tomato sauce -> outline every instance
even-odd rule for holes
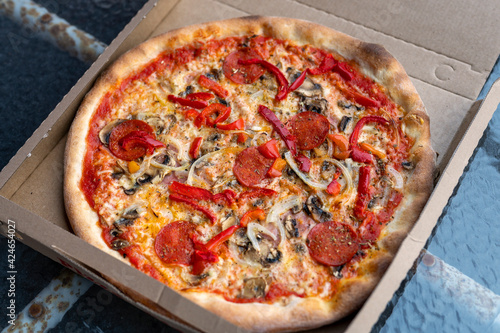
[[[205,54],[212,55],[217,53],[235,49],[242,44],[246,44],[260,55],[263,59],[267,59],[271,51],[271,47],[284,44],[286,42],[259,36],[254,38],[238,37],[209,41],[203,44],[192,45],[178,49],[173,52],[165,52],[146,65],[138,72],[129,76],[120,82],[114,90],[105,94],[90,121],[90,129],[86,139],[87,144],[80,186],[90,206],[96,210],[94,196],[101,181],[94,163],[94,158],[100,144],[99,135],[100,128],[99,124],[108,117],[114,107],[120,103],[126,90],[137,81],[148,81],[152,75],[172,71],[192,61]],[[336,73],[331,72],[332,80],[339,89],[353,91],[364,94],[384,107],[385,111],[378,111],[373,113],[385,117],[389,114],[393,121],[394,127],[391,134],[392,138],[392,145],[387,152],[389,160],[395,161],[395,168],[400,170],[400,164],[408,158],[407,152],[412,143],[400,130],[401,120],[397,118],[398,107],[385,94],[382,88],[376,83],[360,74],[355,65],[342,61],[342,66],[350,72],[352,78],[347,80]],[[384,224],[388,222],[404,197],[400,192],[394,190],[385,210],[377,215],[373,215],[366,225],[369,238],[378,237]],[[227,291],[211,291],[223,295],[226,300],[237,303],[258,302],[264,302],[271,303],[282,297],[294,295],[300,297],[306,296],[289,290],[283,284],[273,283],[264,298],[256,298],[246,299],[228,296]],[[138,245],[132,245],[117,251],[121,254],[128,257],[132,265],[160,281],[165,281],[161,274],[148,260],[142,253]],[[326,55],[325,51],[308,46],[289,46],[288,50],[299,56],[307,55],[306,60],[308,66],[317,67]],[[112,242],[117,239],[110,234],[110,227],[103,227],[102,236],[107,245],[112,249]],[[357,256],[343,268],[347,274],[355,276],[354,262],[362,256]]]

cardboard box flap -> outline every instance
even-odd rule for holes
[[[402,0],[356,0],[356,7],[363,10],[353,10],[352,1],[346,0],[329,1],[325,0],[300,0],[298,1],[312,7],[326,11],[342,18],[393,37],[424,48],[464,63],[471,67],[471,71],[482,72],[489,72],[493,66],[500,51],[500,37],[497,32],[500,28],[500,7],[496,1],[483,1],[479,3],[468,0],[456,0],[452,2],[444,0],[426,0],[422,1]]]
[[[467,15],[471,5],[470,1],[454,1],[452,5],[443,1],[399,1],[365,0],[354,3],[347,0],[338,1],[318,0],[302,0],[298,2],[282,0],[269,1],[219,0],[226,6],[252,15],[281,16],[303,19],[319,23],[361,39],[383,45],[403,64],[409,75],[470,99],[476,98],[500,52],[500,40],[496,32],[500,29],[499,8],[494,0],[474,6],[475,16]],[[353,10],[354,5],[364,10]],[[202,18],[201,22],[210,20]]]

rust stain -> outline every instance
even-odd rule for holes
[[[28,312],[29,316],[36,319],[37,318],[38,318],[44,314],[45,310],[42,304],[36,303],[34,303],[29,307]]]
[[[59,302],[57,306],[57,307],[60,312],[64,312],[69,306],[69,302],[65,302],[67,301],[63,302]]]
[[[71,284],[71,280],[73,279],[69,276],[65,276],[61,281],[62,282],[62,286],[65,287],[70,286]]]
[[[51,22],[52,18],[52,17],[53,16],[48,13],[47,13],[43,15],[40,19],[43,24],[47,24],[47,23]]]
[[[1,2],[0,3],[0,10],[5,12],[8,15],[12,16],[14,12],[14,2],[12,1],[3,1]]]

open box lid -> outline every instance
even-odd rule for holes
[[[471,108],[500,51],[500,42],[489,39],[500,27],[500,23],[492,13],[498,11],[493,0],[486,1],[473,17],[467,15],[472,4],[464,0],[453,3],[453,10],[443,17],[438,9],[445,8],[444,1],[405,2],[364,0],[354,3],[343,0],[334,2],[317,0],[234,1],[224,0],[166,0],[158,3],[150,1],[125,28],[43,123],[0,174],[0,195],[11,201],[1,200],[0,204],[10,208],[1,210],[0,220],[6,221],[14,217],[21,220],[20,231],[26,235],[26,243],[34,242],[58,252],[101,272],[106,271],[106,267],[119,267],[120,271],[109,272],[112,277],[119,277],[122,269],[135,280],[126,282],[133,286],[135,282],[150,284],[152,288],[140,287],[140,291],[155,302],[162,304],[175,298],[158,282],[112,259],[89,255],[100,252],[70,234],[62,198],[62,178],[65,136],[79,104],[101,70],[125,51],[150,37],[186,25],[253,14],[273,16],[285,16],[309,20],[335,29],[365,40],[382,44],[402,62],[425,103],[431,118],[431,129],[434,147],[440,154],[440,169],[444,168],[478,109]],[[467,19],[467,29],[447,30],[449,38],[442,38],[438,44],[433,40],[435,33],[447,27],[455,27],[463,18]],[[482,51],[477,53],[465,50],[457,41],[469,41],[472,49]],[[175,310],[185,320],[189,319],[184,310],[187,303],[175,301],[183,306]],[[211,322],[210,332],[226,326],[218,322]],[[417,17],[408,22],[403,17]],[[196,326],[206,328],[198,320]],[[430,219],[425,225],[436,223]],[[369,17],[375,12],[378,17]]]

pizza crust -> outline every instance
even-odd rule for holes
[[[340,54],[347,59],[356,59],[364,73],[388,89],[388,94],[405,109],[406,133],[416,140],[411,160],[416,166],[406,188],[405,198],[395,220],[388,225],[385,236],[380,243],[381,251],[373,252],[371,258],[363,267],[370,273],[365,277],[343,285],[343,291],[333,301],[327,302],[316,298],[304,299],[296,297],[286,306],[252,303],[239,304],[228,302],[218,295],[197,292],[181,293],[189,299],[237,325],[256,331],[302,330],[324,325],[346,316],[359,308],[379,281],[403,240],[415,222],[432,190],[435,154],[430,146],[429,119],[421,100],[401,65],[382,46],[365,43],[341,33],[313,23],[286,18],[246,17],[223,21],[213,22],[175,30],[154,38],[136,47],[119,58],[109,69],[105,71],[82,103],[69,134],[65,155],[65,171],[64,194],[67,213],[74,231],[77,235],[96,247],[128,264],[128,260],[109,248],[102,239],[97,215],[89,205],[79,187],[86,146],[86,137],[92,115],[106,93],[117,86],[126,78],[167,49],[173,49],[200,40],[230,36],[255,34],[293,40],[300,44],[307,44]],[[124,290],[131,295],[136,293]]]

